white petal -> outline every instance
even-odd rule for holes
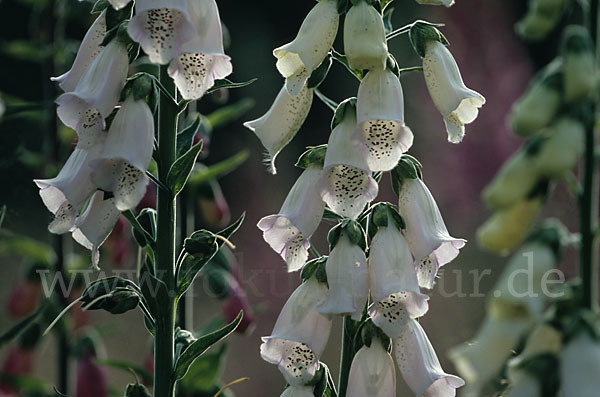
[[[123,8],[129,4],[131,0],[108,0],[115,10],[119,10]]]
[[[358,70],[364,70],[381,69],[385,67],[388,54],[388,50],[385,35],[385,30],[381,15],[375,8],[365,2],[361,1],[351,7],[347,13],[345,18],[343,39],[344,43],[344,52],[351,67]]]
[[[455,389],[464,385],[465,382],[460,378],[456,376],[447,374],[442,369],[434,349],[420,324],[415,320],[410,320],[408,324],[404,329],[401,335],[395,342],[395,352],[398,365],[405,381],[414,393],[416,397],[452,397],[456,395]]]
[[[313,391],[313,387],[309,386],[290,386],[285,389],[281,395],[281,397],[313,397],[314,395]]]
[[[267,151],[269,158],[269,168],[273,175],[276,171],[274,162],[276,157],[283,148],[290,142],[301,127],[309,112],[313,98],[313,90],[305,88],[296,96],[291,96],[283,86],[267,113],[258,119],[244,123],[244,126],[248,128],[256,134]]]
[[[561,386],[562,396],[567,397],[592,397],[597,395],[600,388],[600,378],[598,374],[600,370],[600,345],[597,340],[593,339],[586,331],[582,332],[565,345],[561,362]]]
[[[392,358],[377,339],[373,339],[370,347],[364,346],[354,356],[350,370],[347,397],[396,397],[396,385],[395,370]]]
[[[286,260],[288,271],[295,271],[300,269],[304,264],[308,256],[308,249],[310,245],[308,240],[320,223],[325,205],[321,198],[316,192],[315,185],[320,175],[321,170],[317,167],[311,166],[302,173],[288,194],[278,215],[272,215],[262,218],[257,225],[263,232],[263,237],[268,244]]]
[[[120,211],[114,206],[114,198],[103,200],[104,192],[97,191],[92,197],[86,210],[77,219],[75,229],[72,234],[73,239],[86,248],[92,251],[92,264],[97,268],[99,261],[99,248],[111,232],[120,215]]]
[[[110,114],[117,103],[127,75],[129,61],[127,51],[117,40],[112,40],[94,59],[77,84],[74,91],[63,94],[56,100],[58,107],[57,112],[58,116],[65,125],[78,131],[88,118],[96,118],[95,111],[99,112],[103,120]]]
[[[74,61],[70,70],[60,76],[51,78],[52,81],[57,81],[60,87],[66,92],[73,91],[84,73],[98,54],[100,53],[103,47],[100,46],[106,33],[105,11],[103,11],[94,22],[87,32],[82,41]]]
[[[459,251],[465,244],[465,240],[451,237],[448,232],[436,203],[430,192],[421,179],[404,179],[399,194],[399,211],[406,223],[405,235],[414,257],[416,266],[434,252],[440,267],[452,261],[458,255]]]
[[[230,57],[226,55],[195,53],[186,53],[181,55],[176,59],[171,62],[168,68],[168,73],[174,81],[183,99],[189,100],[193,100],[201,98],[207,90],[214,85],[215,80],[224,78],[233,72]]]
[[[327,260],[326,265],[327,280],[329,285],[329,294],[327,300],[320,306],[316,309],[321,313],[328,314],[351,314],[353,319],[359,320],[368,298],[368,268],[365,255],[363,251],[359,246],[352,244],[344,232],[342,232],[336,245],[331,252]]]
[[[406,326],[411,317],[406,310],[407,303],[411,304],[409,301],[410,295],[403,293],[393,294],[377,302],[374,302],[369,308],[369,314],[374,324],[378,326],[385,334],[394,339],[399,337],[403,330]]]

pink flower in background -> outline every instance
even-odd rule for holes
[[[229,293],[222,308],[226,323],[231,323],[239,313],[239,312],[243,310],[243,316],[242,320],[235,331],[239,333],[244,333],[247,331],[251,330],[255,322],[255,318],[247,296],[244,290],[234,277],[230,278]]]
[[[7,300],[6,307],[9,314],[14,318],[22,318],[32,313],[38,306],[40,302],[42,294],[42,290],[40,285],[39,280],[29,280],[25,279],[17,282],[12,289]]]
[[[34,354],[34,350],[26,349],[21,347],[17,344],[13,344],[5,358],[2,368],[1,374],[9,377],[14,376],[26,375],[30,374],[33,368]],[[19,392],[11,387],[10,384],[0,382],[0,391],[2,396],[5,397],[18,396]]]
[[[107,377],[105,369],[94,362],[94,354],[91,353],[80,359],[77,364],[76,383],[75,397],[108,397],[108,390]]]

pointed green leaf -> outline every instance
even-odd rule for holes
[[[208,182],[209,180],[221,177],[231,172],[244,162],[249,156],[249,151],[245,149],[241,151],[225,160],[207,167],[203,169],[193,172],[189,179],[189,184],[196,186]]]
[[[239,228],[243,222],[245,218],[245,212],[243,212],[241,216],[232,224],[226,228],[217,233],[218,235],[227,239],[229,239]],[[220,239],[218,242],[221,246],[223,242]]]
[[[253,99],[249,98],[244,98],[237,102],[227,106],[222,107],[218,109],[212,113],[206,116],[209,125],[213,128],[217,128],[226,124],[232,122],[240,117],[250,109],[253,107],[255,103]]]
[[[108,0],[98,0],[94,5],[90,13],[93,14],[102,12],[105,9],[110,6],[110,4]]]
[[[222,372],[224,365],[225,353],[227,349],[227,345],[223,344],[217,351],[205,354],[199,358],[190,366],[188,374],[180,383],[179,387],[183,390],[184,394],[189,395],[200,392],[210,392],[215,386]]]
[[[24,318],[5,332],[0,336],[0,348],[12,340],[16,337],[31,324],[35,321],[42,312],[46,306],[45,304],[41,304],[36,311]]]
[[[148,391],[145,386],[138,383],[134,384],[128,384],[126,388],[125,395],[125,397],[152,397]]]
[[[238,88],[250,85],[251,84],[257,80],[257,77],[252,79],[244,82],[238,83],[233,82],[227,79],[216,80],[213,86],[209,89],[208,89],[206,93],[209,94],[214,92],[222,88]]]
[[[202,148],[202,142],[200,142],[195,145],[183,155],[177,159],[170,169],[167,176],[167,185],[171,190],[175,197],[184,187],[191,173],[197,158]]]
[[[212,333],[203,336],[199,338],[187,348],[183,354],[178,358],[175,367],[175,381],[184,378],[193,362],[208,349],[234,331],[242,320],[243,312],[240,312],[236,318],[230,323],[224,327]]]
[[[190,124],[180,132],[177,135],[177,141],[176,156],[179,158],[192,147],[194,137],[199,130],[202,122],[202,118],[203,118],[201,114],[197,114],[192,123]]]

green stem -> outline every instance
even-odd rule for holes
[[[176,204],[171,192],[164,189],[157,189],[157,236],[155,274],[168,287],[166,292],[160,289],[157,296],[156,331],[154,346],[155,355],[154,364],[154,397],[169,397],[173,396],[174,383],[172,377],[174,362],[174,334],[176,297],[175,290],[175,238]],[[159,152],[158,171],[158,179],[164,184],[170,168],[176,158],[176,140],[178,108],[171,98],[161,94],[159,104],[158,127],[158,148]],[[173,82],[168,75],[166,66],[160,66],[160,81],[162,86],[175,97],[176,91]]]
[[[581,236],[580,259],[580,275],[582,282],[582,305],[592,310],[596,310],[598,295],[598,267],[595,263],[594,246],[594,234],[597,202],[594,198],[596,193],[595,184],[596,169],[594,155],[596,140],[596,122],[598,107],[597,102],[594,111],[594,122],[587,128],[585,136],[585,149],[583,160],[582,192],[580,198],[580,232]],[[598,14],[599,0],[591,0],[590,4],[588,21],[590,34],[598,49]]]
[[[340,368],[338,384],[338,397],[345,397],[347,389],[350,369],[354,354],[353,342],[354,336],[353,336],[350,328],[354,327],[353,321],[349,315],[344,316],[342,329],[343,331],[341,352],[340,361]]]

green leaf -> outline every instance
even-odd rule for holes
[[[167,176],[166,181],[167,186],[171,189],[174,197],[183,189],[191,173],[197,158],[202,148],[202,142],[199,142],[187,151],[187,152],[177,159],[170,169]]]
[[[150,393],[148,391],[145,386],[138,383],[134,384],[128,384],[126,388],[125,395],[125,397],[152,397]]]
[[[199,130],[202,122],[203,117],[201,114],[197,114],[192,123],[190,124],[180,132],[177,135],[177,141],[176,156],[179,158],[192,147],[194,137]]]
[[[189,184],[196,186],[205,183],[212,179],[216,179],[225,175],[236,169],[240,165],[249,157],[249,151],[245,149],[227,159],[200,170],[194,170],[189,178]]]
[[[228,239],[239,229],[245,218],[245,211],[236,221],[229,226],[222,230],[216,233],[218,234],[218,235],[227,239]],[[223,241],[220,240],[218,241],[219,245],[222,245]]]
[[[233,104],[226,106],[222,107],[210,114],[206,116],[209,125],[214,129],[222,126],[232,122],[239,118],[255,105],[255,101],[250,98],[245,98]]]
[[[36,311],[24,318],[5,332],[0,336],[0,348],[15,338],[24,330],[36,320],[42,312],[46,306],[45,304],[41,304]]]
[[[227,79],[216,80],[213,86],[209,89],[208,89],[206,93],[209,94],[214,92],[222,88],[239,88],[250,85],[251,84],[256,81],[257,81],[257,77],[252,79],[244,82],[238,83],[233,82]]]
[[[215,238],[213,236],[212,244],[210,248],[211,250],[206,252],[205,256],[194,257],[190,255],[186,254],[186,256],[177,270],[177,293],[179,297],[184,294],[192,283],[200,270],[204,267],[217,252],[219,248]]]
[[[351,72],[358,80],[362,80],[362,75],[361,71],[354,69],[350,66],[346,56],[340,53],[333,49],[332,48],[331,52],[333,59],[334,59],[339,62],[347,68],[347,70]]]
[[[93,14],[102,12],[105,9],[110,6],[110,2],[107,0],[98,0],[94,5],[90,13]]]
[[[223,371],[225,354],[228,345],[224,344],[215,352],[205,354],[193,362],[188,371],[188,376],[181,380],[179,387],[183,390],[184,394],[189,395],[200,392],[207,392],[214,389]]]
[[[323,82],[327,76],[330,68],[332,64],[332,59],[329,55],[312,73],[307,81],[307,88],[315,88],[319,86]]]
[[[235,330],[241,321],[244,312],[240,312],[236,318],[230,323],[224,327],[212,333],[203,336],[199,338],[187,348],[183,354],[178,358],[175,367],[175,373],[174,371],[175,380],[179,380],[184,378],[193,362],[205,352],[205,351]]]

